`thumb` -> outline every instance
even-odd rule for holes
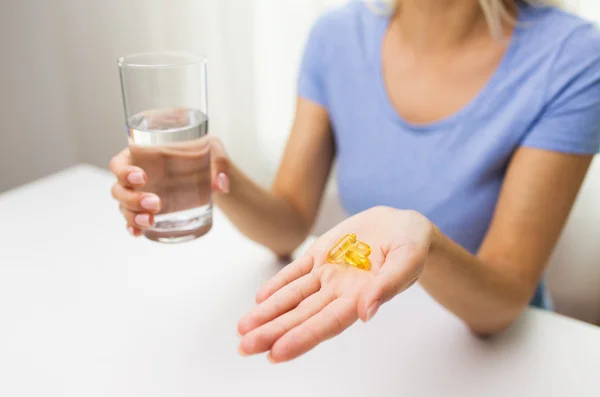
[[[220,139],[211,136],[210,146],[211,164],[211,183],[213,190],[222,193],[229,193],[230,188],[229,171],[229,158]]]
[[[397,295],[405,291],[415,284],[421,275],[425,261],[427,257],[428,250],[412,246],[406,246],[390,251],[386,256],[385,260],[379,271],[370,283],[366,285],[360,296],[358,311],[359,317],[363,322],[367,322],[373,318],[382,304],[386,303]]]

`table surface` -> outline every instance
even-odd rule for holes
[[[275,366],[268,363],[264,356],[244,358],[237,354],[236,324],[240,316],[252,307],[254,295],[261,284],[283,266],[268,251],[242,237],[218,210],[215,214],[215,226],[207,236],[185,245],[163,245],[129,237],[109,189],[114,180],[104,170],[82,165],[0,195],[0,396],[90,397],[153,396],[317,396],[463,396],[600,396],[600,329],[554,314],[533,310],[527,311],[511,330],[487,342],[473,337],[457,319],[450,315],[417,286],[385,305],[369,325],[358,324],[293,362]]]

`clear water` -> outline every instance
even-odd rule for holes
[[[155,216],[155,226],[145,231],[145,236],[152,240],[167,243],[176,243],[195,239],[207,233],[212,228],[212,206],[210,164],[210,146],[206,136],[208,132],[208,117],[202,112],[192,109],[158,109],[141,113],[129,119],[129,145],[133,164],[145,170],[148,177],[148,183],[141,191],[155,193],[161,198],[163,206],[161,212]]]

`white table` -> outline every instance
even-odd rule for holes
[[[209,235],[192,243],[170,246],[129,238],[108,189],[114,180],[105,171],[82,165],[0,196],[0,397],[37,396],[51,397],[252,396],[408,396],[490,396],[600,396],[600,329],[556,315],[530,310],[511,331],[487,343],[471,336],[459,322],[416,287],[384,306],[371,324],[359,324],[292,363],[273,366],[263,357],[241,358],[237,353],[236,322],[253,305],[254,292],[281,266],[268,251],[244,239],[217,211],[214,229]]]

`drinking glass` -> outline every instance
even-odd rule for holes
[[[177,243],[193,240],[206,234],[212,227],[212,203],[210,165],[210,148],[208,136],[207,62],[205,57],[187,53],[164,52],[135,54],[120,58],[118,62],[128,134],[128,143],[133,164],[143,169],[147,175],[147,183],[140,191],[157,194],[162,202],[162,209],[154,218],[154,226],[143,233],[147,239],[163,243]]]

